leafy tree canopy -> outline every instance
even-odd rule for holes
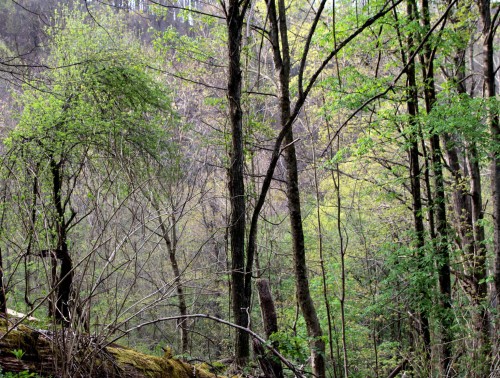
[[[119,20],[111,22],[111,18],[102,18],[108,25],[97,25],[80,13],[64,11],[65,17],[57,16],[48,32],[52,37],[52,46],[48,60],[48,65],[56,68],[44,73],[44,82],[28,82],[18,99],[22,109],[17,127],[11,133],[5,142],[8,147],[19,152],[13,155],[36,156],[37,161],[48,156],[62,161],[74,154],[81,157],[82,153],[95,155],[103,154],[109,157],[120,158],[132,155],[149,155],[158,160],[164,154],[170,151],[166,126],[175,122],[168,91],[156,78],[152,70],[148,68],[146,54],[140,49],[132,36],[120,27]],[[113,35],[119,35],[119,42],[114,39]]]

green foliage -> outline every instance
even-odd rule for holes
[[[303,363],[307,360],[308,356],[308,347],[307,338],[303,336],[295,336],[288,333],[279,331],[272,334],[268,341],[277,343],[280,351],[285,356],[293,360],[298,362]]]
[[[13,349],[15,350],[11,350],[11,353],[17,358],[15,359],[21,360],[25,353],[22,349]]]
[[[53,278],[49,259],[39,258],[39,251],[56,248],[58,241],[58,226],[62,224],[66,229],[67,243],[73,260],[78,261],[83,250],[86,256],[99,242],[98,233],[104,234],[103,229],[81,221],[97,210],[107,213],[112,206],[135,193],[132,186],[150,177],[149,170],[162,171],[158,176],[167,184],[171,174],[182,175],[177,156],[178,146],[172,138],[172,128],[179,126],[178,118],[173,109],[170,89],[163,84],[158,73],[149,67],[152,61],[129,29],[125,30],[119,19],[103,11],[100,25],[94,24],[84,12],[64,10],[54,18],[54,26],[48,29],[51,40],[45,63],[54,69],[43,71],[37,79],[25,84],[16,99],[19,112],[16,126],[3,141],[6,153],[2,177],[12,188],[8,212],[17,214],[1,225],[16,232],[2,234],[2,251],[4,245],[16,246],[3,260],[13,274],[9,279],[9,301],[17,304],[24,303],[24,293],[15,286],[20,265],[27,278],[27,293],[36,293],[37,298],[44,298],[50,292]],[[61,204],[64,214],[61,218],[56,210],[54,165],[59,167]],[[96,300],[93,304],[103,319],[113,315],[108,304]],[[83,298],[93,289],[82,284],[77,294]],[[106,264],[97,264],[97,269],[92,274],[106,274]],[[25,254],[28,245],[31,251]],[[112,35],[121,36],[115,40]]]
[[[455,94],[451,88],[440,93],[438,97],[438,101],[430,114],[420,116],[421,123],[424,127],[425,136],[432,134],[442,135],[443,133],[454,134],[460,137],[454,142],[464,146],[473,143],[478,147],[481,153],[480,157],[483,158],[494,148],[499,148],[491,145],[492,142],[487,129],[485,121],[487,114],[487,108],[485,105],[485,100],[481,98],[472,98],[466,94]]]
[[[25,106],[18,125],[5,141],[6,146],[11,149],[18,149],[18,155],[58,156],[62,159],[68,158],[73,152],[91,154],[103,152],[111,156],[119,157],[139,151],[145,151],[156,158],[160,158],[160,151],[168,151],[161,127],[172,117],[168,112],[169,103],[165,91],[143,71],[129,65],[124,61],[112,61],[102,62],[83,63],[76,72],[68,72],[70,79],[56,75],[54,84],[33,90],[27,86],[20,102]]]
[[[42,377],[33,372],[30,372],[27,370],[19,372],[3,372],[1,368],[0,369],[0,378],[40,378]]]
[[[76,176],[85,162],[106,158],[117,161],[126,160],[128,165],[137,164],[142,160],[152,158],[159,163],[173,155],[175,144],[170,142],[167,129],[176,122],[167,88],[159,83],[140,54],[140,49],[132,43],[117,46],[113,39],[98,26],[86,21],[81,13],[69,12],[67,17],[56,21],[65,25],[61,30],[58,24],[47,32],[53,37],[54,48],[50,51],[49,63],[61,67],[44,73],[44,83],[28,83],[17,100],[22,109],[17,126],[4,141],[8,149],[11,161],[30,165],[35,163],[40,176],[50,160],[64,164],[69,178]],[[131,37],[123,33],[124,43],[131,41]]]
[[[151,32],[153,49],[143,49],[120,15],[99,8],[99,26],[86,13],[64,9],[55,14],[44,63],[51,67],[26,84],[17,98],[18,124],[5,141],[8,156],[4,178],[15,176],[6,223],[2,228],[2,239],[11,238],[4,249],[6,270],[14,269],[50,282],[49,264],[22,258],[31,235],[31,209],[35,212],[36,249],[50,248],[57,235],[51,200],[53,185],[50,174],[51,160],[61,163],[68,217],[74,209],[90,213],[88,224],[77,218],[71,226],[71,250],[88,252],[104,239],[107,245],[97,247],[78,295],[92,300],[92,313],[98,314],[98,327],[107,323],[128,328],[146,319],[178,310],[170,303],[176,292],[164,293],[172,279],[162,242],[158,240],[156,216],[138,193],[142,188],[161,205],[160,211],[168,224],[171,216],[183,218],[178,233],[191,241],[174,245],[187,264],[183,274],[192,312],[214,309],[224,318],[228,304],[226,289],[228,235],[219,237],[227,228],[228,212],[224,180],[229,145],[226,88],[227,59],[225,22],[215,17],[175,11],[178,16],[195,19],[194,25]],[[312,90],[294,128],[301,173],[300,184],[310,287],[325,336],[331,326],[334,364],[342,365],[341,297],[345,294],[345,333],[352,377],[385,376],[408,357],[418,366],[421,343],[417,326],[419,314],[429,316],[433,342],[439,342],[439,319],[451,316],[436,307],[440,299],[436,269],[444,262],[435,249],[446,246],[451,252],[452,271],[458,272],[453,283],[453,308],[456,356],[467,355],[467,343],[475,337],[469,329],[477,309],[460,287],[458,280],[468,258],[463,253],[452,212],[453,172],[445,166],[446,196],[451,242],[448,246],[425,232],[426,245],[417,249],[412,223],[408,149],[418,142],[424,206],[431,206],[434,189],[432,174],[427,183],[423,174],[430,164],[428,138],[434,135],[449,136],[451,146],[456,146],[463,166],[472,158],[485,167],[492,152],[500,152],[487,127],[488,109],[498,109],[498,98],[487,100],[457,93],[456,62],[459,50],[470,48],[478,33],[476,7],[469,2],[454,5],[447,19],[429,36],[428,45],[434,53],[439,95],[431,113],[425,114],[421,60],[415,60],[420,114],[415,118],[408,115],[404,70],[398,82],[393,82],[412,52],[407,48],[408,36],[414,36],[415,47],[426,32],[418,20],[409,20],[403,4],[372,25],[341,51],[320,76],[321,84]],[[253,198],[258,192],[277,130],[276,74],[265,32],[268,22],[265,2],[252,3],[242,45],[244,143],[248,181],[245,185],[249,215]],[[276,299],[280,331],[271,337],[286,357],[299,364],[305,364],[310,352],[306,328],[296,304],[290,233],[286,224],[286,196],[280,170],[263,212],[259,230],[259,273],[270,277]],[[305,67],[304,82],[331,50],[380,9],[384,1],[336,2],[334,8],[328,5],[312,39]],[[307,1],[292,2],[286,9],[292,55],[291,93],[295,95],[300,56],[314,12]],[[129,335],[130,343],[161,356],[164,343],[174,344],[175,325],[154,324]],[[177,152],[181,141],[190,139],[187,149],[203,149],[203,160],[192,150],[193,161],[202,160],[207,177],[198,176],[175,188],[168,188],[170,180],[184,178]],[[203,350],[202,336],[217,347],[217,358],[231,349],[231,340],[217,328],[193,322],[191,357]],[[180,127],[174,108],[184,112],[197,130],[173,140],[171,127]],[[164,296],[158,299],[161,311],[144,300],[144,280]],[[9,300],[22,308],[24,290],[9,290]],[[352,112],[390,86],[391,90],[352,117]],[[486,218],[480,222],[488,233],[484,247],[490,249],[491,220]],[[170,17],[170,9],[153,6],[149,9],[158,17]],[[480,92],[473,82],[476,72],[464,79],[472,94]],[[437,2],[432,9],[432,23],[447,4]],[[39,285],[30,289],[43,297],[50,291]],[[318,181],[318,193],[312,193],[312,169]],[[0,57],[12,53],[0,40]],[[170,74],[161,78],[152,65]],[[31,191],[35,176],[38,181],[38,193]],[[470,189],[466,173],[460,186]],[[184,206],[175,202],[175,196],[186,198]],[[463,357],[461,372],[472,362]],[[333,134],[332,150],[323,151]],[[203,258],[203,274],[199,273],[198,258]],[[427,222],[429,208],[424,208],[421,214]],[[325,296],[332,316],[328,323]],[[468,155],[469,148],[477,149],[478,155]],[[489,283],[493,277],[487,276],[478,283]],[[490,201],[482,207],[490,215]],[[484,198],[491,194],[483,183]],[[251,314],[258,319],[257,303]],[[113,305],[102,299],[113,298]],[[8,282],[23,282],[16,277]]]

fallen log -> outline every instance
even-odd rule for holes
[[[106,345],[105,341],[82,334],[77,334],[71,330],[49,331],[40,330],[24,325],[15,325],[5,319],[0,319],[0,366],[4,372],[19,372],[28,370],[41,376],[62,377],[97,377],[140,378],[144,377],[159,378],[213,378],[217,376],[202,369],[167,355],[163,357],[152,356],[115,344]]]

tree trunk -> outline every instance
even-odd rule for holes
[[[4,281],[3,269],[2,252],[1,247],[0,250],[0,313],[4,313],[5,314],[7,310],[6,297],[5,292],[5,288],[3,283]]]
[[[0,319],[0,365],[5,372],[20,372],[19,376],[30,376],[25,372],[36,373],[40,376],[67,377],[97,377],[120,378],[166,377],[187,378],[215,378],[219,376],[175,358],[166,352],[165,356],[150,356],[116,344],[99,343],[100,338],[82,334],[75,335],[65,330],[56,333],[44,330],[35,330],[22,324],[12,328],[13,324],[8,322],[4,319]],[[75,346],[71,355],[67,356],[63,344],[56,342],[63,339]],[[11,351],[16,349],[24,352],[22,358],[16,358]],[[68,358],[59,358],[61,355]],[[68,366],[67,370],[62,364]]]
[[[304,318],[310,339],[311,361],[313,373],[317,378],[325,378],[325,344],[322,338],[322,331],[313,301],[310,294],[307,271],[306,256],[302,223],[300,195],[298,184],[298,175],[297,162],[292,127],[286,134],[284,140],[286,146],[285,155],[287,178],[287,196],[291,229],[293,248],[295,281],[296,285],[297,299]],[[291,117],[291,105],[289,88],[290,78],[290,56],[288,44],[285,5],[283,0],[278,0],[278,15],[276,11],[276,4],[274,0],[269,0],[267,4],[271,30],[270,35],[274,62],[279,74],[279,101],[281,125],[283,129]]]
[[[450,261],[448,245],[448,232],[446,210],[446,203],[442,159],[442,154],[439,135],[431,130],[431,135],[430,139],[432,168],[434,176],[434,197],[433,202],[435,206],[437,239],[433,241],[436,255],[440,295],[440,305],[442,313],[440,314],[441,332],[441,355],[442,353],[441,364],[442,374],[447,376],[451,361],[451,331],[452,325],[451,321],[452,317],[449,313],[451,309],[451,284]],[[423,47],[421,56],[424,85],[424,94],[427,114],[430,114],[435,103],[436,99],[434,72],[434,57],[429,41]],[[426,34],[430,29],[430,13],[428,0],[421,0],[421,22]]]
[[[500,156],[496,151],[500,141],[500,124],[498,110],[498,106],[494,103],[496,99],[495,70],[493,59],[494,50],[493,47],[493,41],[496,29],[491,20],[491,13],[490,0],[478,0],[479,9],[483,26],[482,32],[483,38],[483,68],[485,97],[487,102],[488,121],[493,142],[493,149],[491,167],[491,195],[493,202],[493,250],[494,254],[492,299],[498,313],[500,309],[500,300],[499,296],[500,292]],[[498,336],[500,333],[500,318],[497,317],[496,324],[493,325],[494,332],[493,349],[493,353],[497,355],[500,350],[498,346]],[[480,259],[486,259],[484,251]],[[483,320],[477,318],[477,322],[484,322],[485,317]],[[487,288],[480,288],[481,291]]]
[[[472,251],[474,259],[471,272],[474,291],[473,300],[475,307],[473,323],[474,328],[478,341],[476,354],[473,358],[477,361],[479,366],[483,365],[484,371],[478,371],[479,375],[488,373],[487,362],[489,356],[491,356],[491,348],[489,330],[490,325],[489,314],[487,309],[488,293],[486,278],[487,277],[486,260],[485,233],[483,223],[484,216],[482,200],[481,180],[478,159],[478,154],[474,145],[469,150],[468,162],[469,170],[471,177],[471,188],[470,192],[472,207],[472,214],[474,242],[474,247]]]
[[[5,314],[7,310],[6,295],[4,283],[3,259],[3,252],[0,247],[0,312]],[[2,206],[2,215],[0,221],[0,236],[3,232],[4,228],[4,223],[6,210],[6,206]],[[6,197],[7,187],[4,183],[4,191],[2,200],[2,204],[5,205]]]
[[[410,127],[413,129],[411,135],[412,140],[409,154],[410,158],[410,165],[412,204],[416,240],[417,256],[419,269],[423,267],[423,250],[425,243],[424,234],[423,211],[421,194],[418,137],[419,134],[417,128],[416,118],[418,114],[418,99],[417,95],[415,65],[411,60],[407,70],[407,90],[408,94],[407,107],[410,118]],[[420,327],[419,332],[422,338],[424,345],[424,349],[427,360],[430,360],[430,348],[431,342],[430,338],[429,321],[425,309],[420,311],[419,315],[420,319]],[[408,1],[407,5],[407,9],[409,17],[415,19],[416,7],[414,1]],[[411,33],[408,38],[408,50],[412,51],[414,47],[414,39]],[[429,293],[421,293],[426,297]],[[403,60],[407,60],[406,59],[403,53]]]
[[[187,315],[187,307],[185,299],[184,290],[181,279],[181,273],[178,264],[176,254],[177,250],[176,221],[174,212],[172,215],[172,235],[169,252],[169,257],[174,275],[175,277],[174,281],[176,285],[176,289],[179,303],[179,312],[181,316]],[[181,340],[181,349],[182,353],[187,353],[189,345],[189,330],[187,325],[185,324],[186,320],[181,318],[178,322],[178,327],[180,328]],[[162,233],[165,230],[165,226],[163,225]]]
[[[176,288],[180,315],[185,316],[188,314],[183,285],[181,279],[181,274],[177,260],[177,221],[173,208],[171,218],[172,222],[171,229],[172,236],[165,225],[158,203],[152,197],[152,203],[157,213],[162,237],[166,244],[170,262],[174,276],[174,281]],[[184,354],[188,352],[189,346],[189,327],[185,324],[186,320],[181,318],[178,321],[177,325],[180,330],[181,342],[181,353]]]
[[[240,5],[239,0],[229,0],[227,11],[228,53],[229,64],[228,83],[228,96],[232,139],[231,140],[230,165],[228,172],[229,178],[229,189],[231,208],[231,212],[229,229],[232,265],[231,266],[231,297],[234,322],[241,327],[249,327],[250,296],[245,289],[245,231],[246,226],[245,215],[244,167],[243,136],[241,99],[242,76],[240,64],[243,20],[246,9],[246,5]],[[237,328],[235,344],[235,356],[237,365],[242,366],[247,362],[250,353],[249,338],[248,334]]]
[[[450,169],[454,180],[453,201],[458,233],[463,256],[465,276],[468,279],[458,278],[475,307],[473,319],[473,326],[477,343],[473,351],[472,359],[476,362],[476,366],[486,366],[483,358],[489,354],[489,317],[486,308],[487,294],[485,233],[483,223],[484,217],[482,195],[482,188],[479,163],[479,155],[475,142],[466,143],[466,168],[461,169],[457,149],[451,136],[444,134],[445,145]],[[457,51],[455,60],[456,64],[456,71],[457,93],[467,95],[465,84],[465,51]],[[464,182],[467,178],[471,184],[469,192]],[[478,371],[471,374],[487,375],[485,371]]]
[[[294,258],[294,267],[296,284],[297,298],[298,302],[306,323],[308,334],[311,339],[310,345],[311,351],[311,361],[313,373],[316,377],[320,378],[325,377],[325,344],[322,338],[322,331],[313,301],[310,294],[307,269],[300,201],[300,195],[298,187],[298,178],[297,163],[293,139],[293,133],[290,131],[285,138],[285,142],[288,146],[285,152],[285,158],[287,165],[287,194],[292,237]]]
[[[73,277],[73,271],[72,260],[68,250],[67,237],[67,225],[64,212],[64,205],[62,199],[62,177],[63,161],[56,162],[52,156],[51,161],[51,170],[53,182],[53,200],[56,212],[56,218],[55,222],[56,226],[57,244],[58,257],[61,261],[60,272],[58,282],[55,318],[63,324],[63,326],[67,327],[71,324],[69,302],[71,292]]]
[[[479,9],[481,14],[483,43],[483,69],[485,96],[488,103],[487,107],[488,113],[488,120],[495,151],[500,141],[500,125],[498,109],[491,101],[495,101],[496,94],[493,39],[496,29],[491,20],[491,13],[490,0],[478,0]],[[493,209],[494,249],[494,264],[493,268],[494,284],[494,291],[493,296],[496,303],[497,310],[500,310],[500,302],[499,298],[500,288],[500,155],[496,152],[492,153],[491,185]],[[497,321],[496,329],[496,333],[500,334],[500,321]]]
[[[259,279],[256,284],[258,292],[263,323],[266,337],[269,340],[273,333],[278,332],[278,326],[275,308],[268,280]],[[283,378],[283,371],[281,363],[272,356],[269,357],[261,352],[262,357],[261,366],[265,372],[267,369],[266,377]],[[277,343],[273,341],[272,345],[276,350],[278,347]]]

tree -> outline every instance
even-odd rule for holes
[[[38,240],[46,246],[37,253],[42,257],[51,257],[60,261],[59,275],[54,285],[57,292],[53,315],[67,327],[71,322],[70,300],[74,270],[70,249],[70,235],[72,228],[88,215],[90,211],[78,212],[74,199],[83,167],[99,165],[100,159],[105,158],[118,162],[134,157],[139,165],[143,156],[151,156],[159,160],[170,153],[165,128],[172,118],[169,98],[166,89],[156,82],[153,75],[147,71],[138,55],[139,51],[123,46],[114,46],[107,34],[84,20],[84,15],[75,12],[62,19],[66,27],[58,32],[58,25],[49,31],[53,36],[54,48],[51,52],[50,58],[55,65],[65,67],[45,74],[45,81],[40,85],[26,86],[19,100],[23,110],[18,124],[5,142],[9,150],[8,155],[19,173],[26,174],[24,166],[30,167],[29,179],[33,182],[33,219],[30,227],[34,230],[41,227],[37,217],[43,216],[48,220],[50,229],[46,230],[46,241]]]
[[[308,335],[311,339],[311,363],[314,376],[321,378],[325,376],[325,345],[321,328],[314,303],[310,293],[306,259],[306,250],[302,225],[301,205],[299,187],[299,181],[294,137],[291,126],[285,135],[284,142],[286,146],[285,151],[285,157],[287,173],[287,196],[292,238],[294,267],[297,299],[306,323]],[[274,61],[278,73],[279,91],[278,97],[279,101],[280,123],[281,129],[284,130],[291,117],[290,75],[291,61],[288,39],[288,28],[284,1],[278,0],[277,5],[274,0],[270,0],[267,4],[270,23],[270,38]]]
[[[407,85],[408,91],[407,108],[409,118],[410,138],[410,148],[409,155],[411,184],[412,206],[414,222],[416,245],[416,252],[419,270],[424,270],[425,250],[425,232],[423,218],[423,210],[421,194],[421,176],[419,160],[419,136],[417,119],[418,115],[418,96],[416,80],[415,63],[415,59],[414,54],[408,62],[405,53],[402,49],[402,60],[405,65],[408,64],[407,75]],[[428,312],[424,305],[419,314],[420,320],[420,333],[423,339],[425,355],[427,359],[430,359],[431,347],[431,341],[429,325]],[[416,3],[410,0],[407,4],[408,17],[410,21],[415,21],[417,12]],[[412,55],[415,49],[415,33],[410,33],[408,37],[408,54]],[[430,295],[425,290],[421,293],[425,299]]]
[[[493,142],[491,187],[493,203],[494,257],[495,261],[493,271],[497,311],[500,307],[500,301],[498,300],[500,289],[500,161],[497,150],[497,144],[500,139],[500,119],[498,107],[498,103],[496,99],[497,94],[495,76],[498,71],[494,66],[494,47],[493,43],[496,31],[498,27],[497,21],[500,13],[498,6],[494,17],[491,16],[491,4],[489,0],[481,0],[477,2],[479,8],[482,25],[482,37],[483,49],[482,53],[483,63],[484,94],[488,115],[488,122]],[[499,323],[496,326],[497,334],[500,327]]]
[[[246,215],[244,177],[243,130],[243,117],[241,99],[242,76],[241,71],[241,55],[242,31],[246,12],[251,0],[240,1],[236,0],[229,0],[224,7],[226,15],[227,31],[227,50],[229,66],[228,74],[227,95],[229,106],[231,133],[231,142],[230,159],[228,172],[229,182],[228,181],[231,209],[229,230],[231,243],[231,282],[233,315],[237,325],[244,327],[249,327],[250,297],[251,292],[244,288],[251,286],[251,277],[253,258],[249,253],[245,255]],[[237,366],[243,366],[249,356],[249,334],[238,328],[236,332],[235,354]]]
[[[442,353],[442,374],[448,374],[451,362],[451,331],[452,325],[450,316],[451,302],[451,284],[449,242],[449,232],[447,222],[445,192],[441,144],[439,134],[431,130],[430,140],[432,169],[434,178],[434,197],[432,203],[435,207],[436,223],[436,231],[431,228],[430,233],[434,240],[433,243],[436,255],[440,295],[441,313]],[[421,53],[422,73],[424,92],[425,108],[428,115],[431,113],[436,101],[436,93],[434,71],[434,58],[433,47],[428,40],[423,46]],[[421,0],[421,23],[425,34],[429,33],[431,27],[429,3],[427,0]]]
[[[494,124],[498,101],[491,94],[491,60],[478,64],[478,48],[491,54],[500,13],[489,3],[403,1],[335,2],[234,1],[179,3],[115,0],[106,3],[83,1],[89,12],[78,27],[90,46],[86,47],[78,31],[68,36],[75,23],[58,11],[54,20],[61,31],[50,29],[49,36],[60,45],[42,52],[48,56],[32,72],[39,80],[26,83],[46,92],[42,95],[26,86],[17,103],[23,107],[17,129],[10,134],[3,175],[0,242],[5,293],[11,305],[22,307],[23,298],[33,312],[52,295],[53,314],[66,324],[82,306],[87,321],[83,325],[104,338],[127,336],[130,344],[158,351],[179,334],[179,351],[203,358],[233,356],[240,367],[250,360],[249,334],[265,375],[282,375],[280,368],[266,357],[264,342],[255,332],[265,332],[271,347],[291,360],[317,376],[395,376],[409,369],[413,375],[488,375],[495,369],[495,333],[489,334],[496,319],[494,266],[496,216],[489,192],[480,182],[492,172],[485,167],[498,155]],[[267,291],[260,301],[264,325],[255,314],[254,281],[265,277],[273,288],[276,316]],[[219,325],[235,323],[230,334],[199,320],[215,313]],[[153,35],[154,56],[131,41],[130,28],[149,46]],[[19,55],[2,48],[0,71],[21,75],[25,69],[10,72],[4,58]],[[12,107],[3,102],[0,122],[9,125]],[[170,161],[170,152],[181,144],[182,160]],[[5,16],[5,35],[20,28]],[[148,100],[150,91],[159,91],[166,101]],[[163,86],[147,66],[154,65],[162,75]],[[171,119],[170,98],[182,121]],[[175,135],[161,130],[177,121]],[[87,28],[92,18],[105,28]],[[13,49],[13,38],[6,36],[6,45]],[[148,23],[159,33],[145,31]],[[123,34],[125,43],[114,40]],[[165,95],[165,84],[173,91]]]

